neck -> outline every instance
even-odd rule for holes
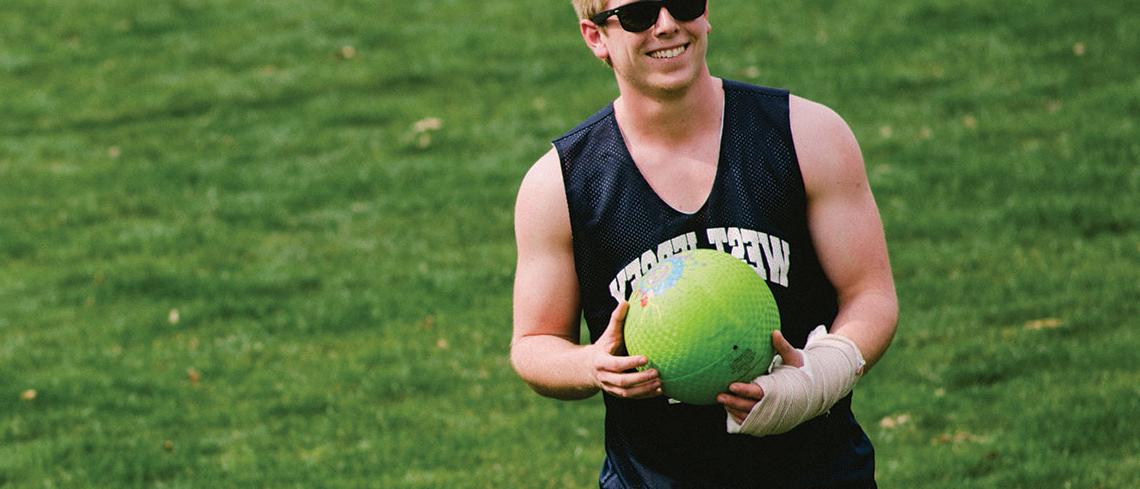
[[[684,90],[677,91],[648,93],[636,90],[621,90],[621,95],[615,102],[615,115],[623,131],[641,140],[658,140],[666,144],[684,142],[690,138],[700,136],[709,131],[719,131],[723,112],[723,85],[721,80],[706,74]]]

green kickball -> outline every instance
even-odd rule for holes
[[[714,404],[716,396],[734,382],[749,382],[766,371],[774,355],[770,333],[780,327],[779,311],[769,287],[751,266],[724,252],[700,249],[680,253],[660,262],[635,283],[624,327],[626,348],[630,355],[645,355],[649,363],[640,369],[654,368],[658,370],[666,396],[688,404],[703,405]]]

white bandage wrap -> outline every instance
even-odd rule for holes
[[[731,414],[727,414],[727,432],[732,433],[741,433],[759,437],[787,432],[804,422],[825,413],[837,402],[849,393],[862,374],[865,362],[859,349],[853,341],[840,335],[829,334],[823,326],[819,326],[810,334],[803,350],[804,366],[799,368],[783,365],[781,357],[777,356],[770,367],[768,375],[763,375],[752,381],[763,388],[764,396],[753,408],[742,424],[736,422]]]

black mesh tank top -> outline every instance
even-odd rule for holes
[[[802,348],[811,329],[821,324],[830,326],[837,312],[836,292],[819,265],[807,226],[806,197],[790,130],[788,92],[725,80],[725,103],[721,146],[713,188],[703,207],[689,215],[667,205],[651,188],[630,157],[610,104],[554,142],[561,163],[571,221],[574,257],[580,288],[580,304],[593,342],[602,334],[619,297],[628,299],[633,282],[662,259],[691,248],[721,249],[748,263],[767,281],[780,310],[782,332],[793,345]],[[846,480],[874,480],[872,447],[852,415],[848,396],[828,413],[783,435],[760,438],[726,433],[723,407],[670,404],[666,399],[626,400],[606,395],[606,466],[622,484],[614,487],[793,487]]]

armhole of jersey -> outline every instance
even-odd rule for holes
[[[804,206],[803,212],[806,220],[808,211],[808,196],[806,186],[806,180],[804,176],[801,162],[798,154],[792,122],[792,94],[789,90],[785,95],[787,110],[787,134],[790,151],[790,156],[795,167],[795,174],[799,181],[799,188]]]
[[[560,183],[563,189],[563,198],[566,206],[567,216],[572,246],[574,242],[574,238],[576,234],[574,225],[575,221],[571,204],[570,191],[566,171],[566,163],[562,153],[556,144],[552,143],[551,145],[558,158],[558,164]]]

